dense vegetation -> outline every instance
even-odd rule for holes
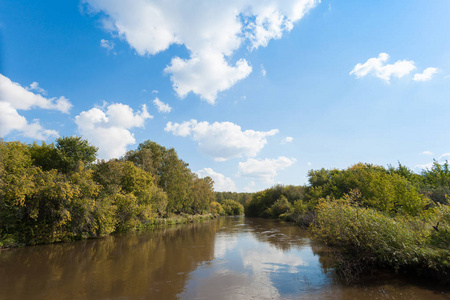
[[[241,193],[235,192],[228,192],[224,191],[226,192],[215,192],[216,200],[216,202],[221,203],[225,200],[233,200],[243,205],[244,205],[248,202],[247,201],[251,199],[252,195],[252,193],[248,193],[242,192]]]
[[[344,170],[313,170],[308,173],[310,185],[305,187],[283,186],[279,185],[261,192],[255,193],[246,205],[246,215],[290,220],[309,227],[316,237],[335,248],[339,257],[337,271],[347,280],[353,279],[361,273],[373,267],[388,267],[396,271],[432,277],[446,283],[450,282],[450,209],[448,202],[450,187],[450,171],[448,163],[442,164],[435,162],[432,168],[418,175],[400,164],[397,168],[392,167],[386,168],[369,164],[358,164]]]
[[[147,141],[139,145],[138,149],[128,152],[123,158],[106,161],[98,161],[96,157],[97,149],[86,141],[79,137],[64,137],[56,140],[56,144],[34,143],[30,145],[19,142],[0,142],[0,248],[21,244],[35,244],[104,236],[116,231],[130,230],[167,222],[191,220],[190,215],[207,213],[210,209],[210,203],[215,200],[212,179],[208,177],[201,179],[189,169],[187,164],[179,159],[174,149],[168,149],[153,142]]]

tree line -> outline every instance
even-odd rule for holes
[[[450,208],[449,204],[450,186],[450,170],[448,162],[441,164],[435,161],[431,168],[418,174],[399,163],[398,167],[386,167],[360,163],[343,170],[335,169],[310,170],[308,174],[309,186],[286,186],[278,185],[254,194],[245,205],[246,216],[276,218],[292,221],[306,227],[319,239],[330,245],[335,247],[338,259],[336,267],[337,272],[346,280],[358,278],[360,274],[375,267],[391,268],[397,272],[402,272],[435,278],[445,283],[450,282]]]
[[[17,141],[9,142],[0,141],[0,247],[22,244],[32,244],[47,243],[93,237],[101,237],[117,231],[132,230],[156,224],[163,218],[183,215],[206,214],[211,210],[210,205],[215,199],[213,180],[209,177],[199,178],[177,154],[173,148],[168,149],[152,141],[146,141],[140,144],[136,150],[128,151],[121,159],[97,160],[97,148],[80,137],[72,136],[59,138],[52,144],[41,143],[26,144]]]

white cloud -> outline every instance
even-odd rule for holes
[[[197,173],[199,177],[203,178],[207,176],[211,177],[214,181],[214,190],[217,191],[228,191],[235,192],[236,190],[235,182],[230,178],[226,177],[222,174],[214,171],[210,168],[205,168],[196,172]]]
[[[433,167],[434,163],[435,162],[428,162],[430,163],[420,164],[415,166],[414,168],[419,171],[425,170],[429,170]],[[436,161],[437,163],[442,164],[449,160],[450,156],[450,153],[444,153],[440,155]],[[429,151],[425,151],[421,154],[432,155],[433,155],[433,153]]]
[[[416,73],[413,78],[413,80],[418,81],[422,81],[422,82],[431,80],[434,74],[438,73],[438,69],[437,68],[429,67],[422,72],[424,73]]]
[[[34,82],[32,83],[31,83],[29,87],[26,87],[27,90],[32,91],[34,90],[35,91],[43,95],[47,95],[47,91],[40,87],[39,88],[39,84],[38,82]]]
[[[83,111],[79,115],[75,117],[75,122],[78,126],[80,133],[94,145],[99,147],[99,158],[106,159],[121,157],[126,151],[127,146],[136,142],[134,136],[129,130],[136,127],[143,127],[146,119],[153,118],[149,114],[145,105],[142,106],[142,111],[134,113],[132,109],[127,105],[119,103],[114,103],[102,108],[93,108],[87,111]]]
[[[132,1],[118,0],[85,0],[94,11],[103,13],[105,27],[123,39],[141,55],[152,55],[166,50],[173,44],[182,44],[188,49],[190,56],[187,60],[175,57],[165,71],[170,74],[173,85],[179,96],[183,97],[192,92],[213,104],[218,93],[228,89],[236,83],[249,75],[252,70],[246,59],[238,59],[235,64],[229,62],[232,54],[246,42],[251,50],[266,45],[272,39],[278,39],[293,28],[295,22],[299,20],[320,1],[316,0],[267,0],[263,1],[237,0],[202,1],[164,0],[155,1],[145,0]]]
[[[100,46],[106,49],[107,49],[108,52],[112,52],[114,54],[116,53],[113,51],[115,47],[115,43],[112,41],[107,40],[105,39],[101,39],[100,44]]]
[[[239,174],[245,176],[257,179],[266,183],[275,183],[275,178],[278,174],[278,171],[281,171],[287,168],[296,162],[296,158],[289,158],[282,156],[276,159],[267,159],[261,160],[249,158],[246,162],[239,162],[238,166]]]
[[[176,123],[168,122],[164,131],[171,132],[175,135],[185,137],[190,136],[194,141],[198,142],[199,149],[206,154],[212,157],[217,161],[225,161],[232,158],[243,157],[241,156],[254,157],[264,147],[267,142],[266,137],[275,135],[279,131],[275,129],[266,132],[260,131],[248,130],[242,131],[240,126],[230,122],[217,122],[210,124],[207,122],[197,122],[197,119],[180,123]]]
[[[17,83],[13,82],[8,78],[1,74],[0,75],[0,101],[9,102],[13,108],[20,110],[28,110],[32,108],[39,108],[46,109],[57,110],[63,113],[68,113],[72,105],[69,100],[62,96],[58,98],[46,98],[39,94],[36,94],[28,90]],[[30,87],[38,87],[38,84],[35,82],[30,85]]]
[[[307,162],[307,166],[311,166],[313,164],[311,162]]]
[[[163,113],[167,113],[171,112],[172,108],[170,105],[165,103],[161,101],[157,98],[156,97],[153,101],[154,104],[157,108],[158,112]]]
[[[214,104],[217,97],[217,93],[228,89],[238,81],[248,76],[251,72],[252,68],[244,58],[237,61],[235,66],[231,66],[227,63],[223,54],[211,52],[193,56],[189,59],[184,60],[177,57],[173,58],[170,65],[163,70],[171,75],[170,77],[173,83],[173,87],[179,97],[184,98],[190,92],[197,94],[209,103]]]
[[[57,131],[53,130],[49,130],[45,129],[40,125],[38,120],[34,120],[31,124],[28,123],[25,117],[21,116],[13,106],[9,103],[4,101],[0,101],[0,137],[4,137],[10,133],[15,130],[19,132],[23,136],[39,140],[45,140],[52,136],[57,137],[59,136]]]
[[[283,138],[281,142],[283,144],[289,143],[293,142],[294,138],[292,137],[288,137],[290,136]]]
[[[44,89],[40,88],[38,83],[34,82],[28,87],[23,87],[19,84],[11,81],[8,77],[0,74],[0,137],[4,137],[13,131],[17,131],[23,136],[41,140],[44,140],[52,136],[58,137],[57,131],[44,129],[40,124],[38,119],[29,124],[25,117],[19,114],[17,110],[28,110],[37,108],[55,110],[65,113],[68,113],[72,105],[69,100],[62,96],[58,98],[47,98],[43,96],[47,93]],[[42,94],[38,94],[31,92],[34,90]]]
[[[387,60],[389,59],[389,55],[385,53],[380,53],[377,58],[371,58],[367,60],[364,64],[358,63],[353,69],[350,73],[350,75],[354,74],[358,78],[366,76],[372,74],[381,79],[389,83],[392,76],[400,78],[408,74],[416,68],[413,61],[404,60],[395,62],[394,64],[386,64]]]
[[[266,70],[262,64],[261,65],[261,72],[262,76],[264,76],[265,77],[267,73]]]
[[[414,168],[420,171],[423,170],[430,170],[432,168],[433,164],[433,162],[431,162],[429,163],[416,165]]]

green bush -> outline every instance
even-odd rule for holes
[[[293,209],[292,205],[283,194],[279,199],[275,201],[273,205],[267,210],[267,215],[273,218],[284,217],[288,214],[292,213]]]
[[[214,201],[210,203],[210,208],[209,210],[212,215],[216,216],[220,215],[224,215],[225,213],[225,212],[221,204],[215,201]]]
[[[317,208],[317,218],[313,225],[312,230],[316,237],[328,244],[338,247],[347,259],[358,262],[357,266],[378,266],[389,267],[397,271],[400,270],[409,271],[413,270],[419,274],[424,274],[438,278],[444,281],[450,281],[450,249],[445,246],[441,248],[434,243],[437,237],[432,226],[436,219],[446,222],[448,208],[443,209],[444,213],[438,209],[420,217],[399,216],[394,218],[388,216],[383,213],[373,209],[355,206],[349,198],[335,200],[321,200]]]
[[[244,213],[244,209],[243,205],[233,200],[224,200],[221,205],[225,213],[225,215],[241,215]]]
[[[308,195],[310,200],[317,203],[318,199],[327,197],[339,199],[351,193],[352,190],[358,192],[360,196],[353,199],[360,205],[365,207],[374,208],[381,211],[393,214],[407,214],[415,216],[421,213],[430,203],[428,199],[419,193],[415,185],[402,175],[388,171],[382,167],[372,165],[359,163],[345,170],[327,170],[323,169],[309,172],[309,178],[311,185]]]

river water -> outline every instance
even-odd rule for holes
[[[111,236],[103,239],[20,248],[0,252],[0,299],[162,299],[358,299],[450,299],[450,291],[445,287],[431,287],[417,282],[413,283],[388,274],[374,276],[357,285],[347,286],[335,278],[332,268],[332,259],[329,249],[311,240],[307,232],[295,226],[269,220],[228,217],[201,223],[152,230],[144,233]]]

